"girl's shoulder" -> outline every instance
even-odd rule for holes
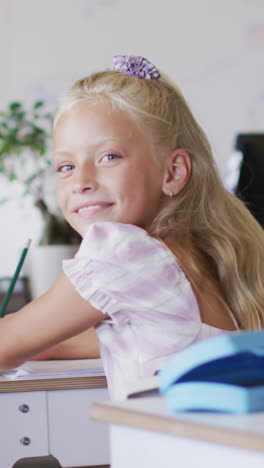
[[[89,227],[79,250],[73,260],[64,260],[63,265],[64,271],[71,280],[80,294],[96,308],[107,314],[111,317],[118,312],[120,320],[128,310],[133,309],[135,315],[141,316],[150,314],[153,322],[153,314],[156,310],[156,317],[178,317],[180,321],[191,321],[199,322],[199,312],[196,300],[189,282],[171,251],[165,244],[149,235],[144,229],[133,225],[109,222],[95,223]]]
[[[145,237],[151,237],[147,232],[147,231],[140,227],[130,224],[121,223],[117,222],[113,222],[103,221],[105,222],[100,222],[92,224],[89,226],[83,239],[83,242],[88,239],[92,237],[97,238],[99,241],[103,238],[107,238],[113,241],[122,237],[127,236],[129,237],[134,236],[142,238]]]
[[[143,239],[145,237],[150,237],[148,233],[144,229],[134,225],[121,223],[117,222],[106,222],[101,222],[95,223],[89,226],[83,239],[82,244],[85,244],[92,239],[100,243],[104,240],[107,240],[112,243],[119,242],[121,238],[130,238],[134,237]]]
[[[175,257],[166,245],[157,239],[151,236],[147,231],[140,227],[134,225],[114,222],[101,222],[93,224],[89,227],[84,237],[76,257],[80,257],[89,255],[90,258],[103,259],[108,260],[110,257],[118,263],[121,261],[126,262],[146,261],[149,257],[153,263],[155,257],[168,262],[173,263],[179,267]]]

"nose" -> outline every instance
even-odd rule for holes
[[[77,193],[79,194],[88,191],[95,190],[97,185],[95,174],[92,174],[92,171],[88,171],[90,172],[88,173],[84,170],[80,171],[75,174],[75,179],[72,188],[73,193]]]
[[[83,183],[75,183],[73,186],[73,193],[77,193],[79,194],[88,191],[93,190],[95,188],[94,184],[90,183],[87,184]]]

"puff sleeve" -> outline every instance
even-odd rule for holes
[[[63,270],[81,296],[109,317],[116,324],[121,323],[125,314],[152,314],[156,311],[160,314],[178,314],[178,320],[198,322],[199,313],[198,308],[191,286],[170,250],[163,243],[152,237],[143,229],[132,225],[108,222],[102,222],[90,226],[75,257],[70,260],[63,260]]]

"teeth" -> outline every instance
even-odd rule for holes
[[[93,205],[85,207],[79,209],[78,211],[79,213],[85,211],[94,210],[92,209],[100,208],[100,205]]]

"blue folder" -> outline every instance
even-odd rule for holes
[[[160,391],[165,397],[170,412],[198,410],[240,413],[264,410],[264,329],[256,331],[246,331],[231,335],[221,335],[203,340],[192,345],[176,355],[169,362],[159,373]]]

